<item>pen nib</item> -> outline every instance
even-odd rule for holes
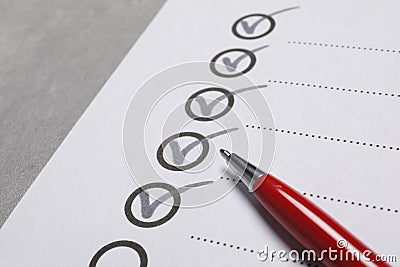
[[[225,160],[229,160],[231,156],[231,153],[226,150],[222,149],[220,149],[220,152],[222,156]]]

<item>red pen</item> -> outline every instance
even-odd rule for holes
[[[241,180],[249,189],[266,210],[284,227],[305,249],[314,251],[318,259],[326,266],[350,266],[354,267],[369,266],[389,266],[386,262],[380,261],[380,257],[370,249],[331,217],[299,193],[275,177],[262,171],[235,154],[222,149],[220,151],[222,155],[227,161],[230,167],[241,176]]]

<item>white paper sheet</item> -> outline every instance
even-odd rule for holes
[[[261,266],[269,264],[288,266],[300,263],[273,261],[262,262],[257,257],[257,251],[264,248],[290,250],[294,243],[250,198],[240,185],[235,187],[224,197],[214,203],[197,208],[179,208],[170,220],[156,227],[144,228],[131,223],[124,212],[127,198],[139,187],[132,178],[125,162],[123,142],[124,121],[131,99],[149,78],[169,67],[189,62],[208,62],[220,52],[236,48],[251,50],[267,45],[268,47],[255,52],[256,64],[246,73],[255,85],[269,85],[259,90],[267,100],[276,125],[261,125],[246,116],[232,136],[241,133],[249,134],[249,150],[257,157],[259,133],[273,127],[276,148],[270,172],[303,193],[380,254],[400,256],[399,197],[400,125],[398,121],[400,98],[400,43],[398,10],[400,6],[397,1],[278,1],[215,1],[169,0],[108,81],[41,173],[0,231],[0,266],[88,266],[95,254],[105,245],[122,240],[134,242],[144,249],[149,266]],[[118,247],[107,252],[100,259],[97,266],[139,266],[138,253],[126,248]],[[153,151],[159,144],[163,121],[162,116],[150,117],[145,138]],[[193,88],[183,93],[165,99],[162,105],[155,108],[158,114],[167,114],[200,88]],[[131,212],[142,221],[155,221],[165,216],[171,208],[161,204],[148,219],[143,218],[139,208],[142,203],[135,197]],[[207,136],[217,128],[205,123],[195,122],[186,127]],[[272,22],[266,18],[257,23],[258,16],[245,18],[236,26],[238,38],[231,28],[240,17],[254,14],[271,15],[276,26],[268,33]],[[231,187],[235,185],[233,176],[222,176],[215,170],[215,176],[202,178]],[[230,146],[227,138],[214,137],[208,157],[214,157],[219,146]],[[137,164],[157,164],[156,150],[139,156]],[[180,173],[173,182],[183,185],[199,181],[199,177],[182,182],[186,174]],[[193,189],[180,194],[183,204],[198,189]],[[238,70],[249,65],[249,56],[238,62]],[[235,113],[244,115],[246,107],[238,105]],[[224,167],[223,159],[213,158],[212,163]],[[160,180],[155,177],[141,177],[152,183]],[[234,78],[221,78],[234,87]],[[244,39],[239,36],[251,38],[264,33],[268,34],[256,39]],[[232,65],[240,53],[230,57]],[[293,7],[297,8],[274,14],[278,11]],[[250,103],[256,111],[263,108]],[[169,179],[175,179],[170,171]]]

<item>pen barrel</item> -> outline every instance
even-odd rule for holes
[[[258,179],[253,186],[255,188],[254,195],[267,211],[308,251],[314,251],[317,260],[322,262],[326,266],[350,266],[354,267],[363,266],[390,266],[386,263],[378,260],[381,259],[370,249],[326,213],[319,208],[289,186],[279,180],[271,175],[266,175]]]

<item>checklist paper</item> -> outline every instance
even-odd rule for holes
[[[271,258],[261,261],[257,254],[262,249],[291,251],[299,248],[297,244],[253,199],[238,178],[226,171],[226,164],[218,154],[220,148],[237,149],[272,174],[290,185],[323,209],[379,254],[400,256],[399,200],[400,176],[400,127],[398,115],[400,111],[400,36],[398,32],[400,4],[396,1],[319,1],[315,0],[247,1],[242,0],[216,1],[169,0],[161,10],[107,82],[45,167],[0,231],[0,266],[266,266],[294,266],[308,263],[298,260]],[[212,195],[213,187],[224,192],[219,198]],[[174,116],[186,122],[180,126]],[[185,166],[184,172],[175,166]]]

